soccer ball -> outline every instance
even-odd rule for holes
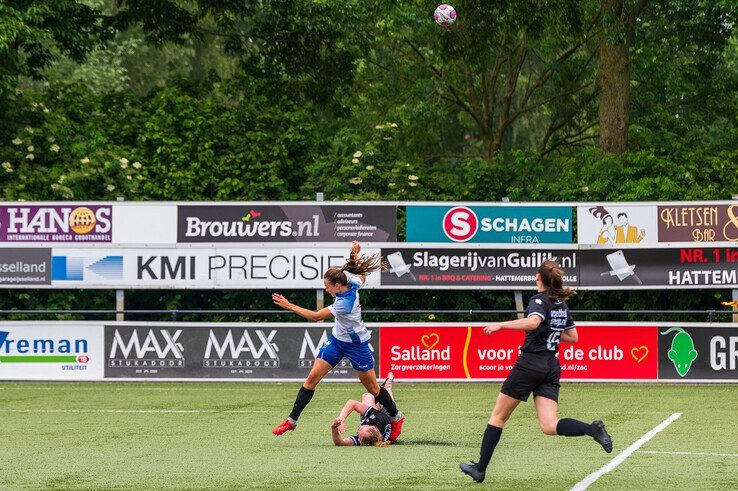
[[[436,23],[444,27],[449,27],[455,22],[456,18],[456,12],[454,8],[450,5],[446,4],[440,4],[436,9],[434,13],[434,18]]]

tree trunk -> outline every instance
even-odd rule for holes
[[[602,39],[599,49],[600,61],[597,78],[597,82],[599,90],[599,104],[600,148],[603,153],[623,154],[627,151],[630,97],[629,46],[627,42],[622,44],[609,44]]]

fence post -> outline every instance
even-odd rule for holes
[[[116,321],[125,321],[125,315],[123,311],[125,310],[125,295],[124,290],[118,289],[115,296],[116,314]],[[117,197],[117,201],[120,202],[124,201],[126,199],[123,197]]]
[[[514,290],[514,294],[515,310],[520,311],[524,311],[524,307],[522,294],[522,290]],[[516,315],[518,319],[522,319],[524,317],[524,313],[518,312]],[[506,197],[502,197],[502,202],[509,203],[510,201],[509,197],[505,196]]]
[[[738,302],[738,289],[732,289],[732,300],[734,303],[732,309],[733,310],[732,321],[734,323],[738,323]],[[738,201],[738,194],[732,195],[732,199]]]
[[[324,308],[325,304],[324,297],[324,290],[319,288],[316,292],[316,310],[320,310]],[[324,192],[316,192],[316,202],[324,202]]]
[[[178,311],[175,309],[171,311],[172,322],[177,322],[177,315]]]

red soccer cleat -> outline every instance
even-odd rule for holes
[[[272,431],[274,435],[281,435],[289,431],[293,431],[296,427],[291,424],[287,418],[284,422],[274,427]],[[393,430],[394,432],[394,425]]]
[[[397,440],[400,435],[402,431],[402,426],[405,420],[404,415],[400,420],[391,422],[391,432],[389,440],[393,442]]]

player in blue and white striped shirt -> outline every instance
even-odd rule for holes
[[[365,388],[387,411],[391,419],[392,430],[390,440],[395,441],[401,433],[404,416],[397,408],[395,402],[385,388],[379,386],[374,369],[374,362],[369,344],[370,334],[363,323],[358,289],[362,287],[368,274],[381,269],[383,265],[380,255],[358,257],[360,246],[358,242],[354,240],[349,259],[341,268],[329,268],[323,278],[326,291],[337,299],[333,304],[318,311],[309,310],[293,304],[280,294],[272,294],[274,303],[311,321],[321,321],[334,317],[334,326],[330,337],[320,350],[310,373],[300,389],[289,417],[272,431],[276,436],[295,429],[300,414],[310,401],[320,380],[336,366],[344,357],[348,358]]]

